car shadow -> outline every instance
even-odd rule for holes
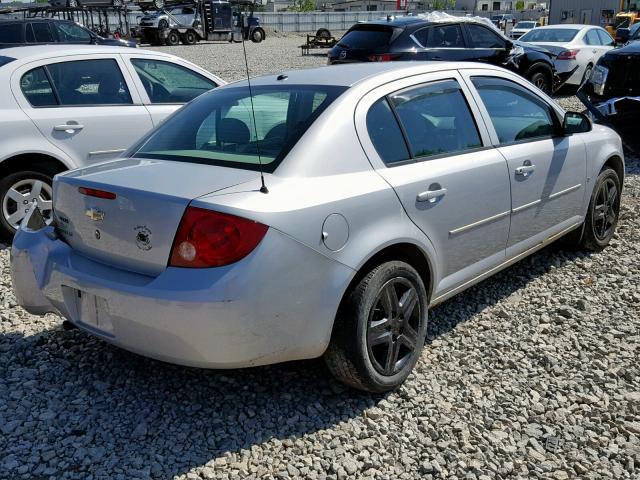
[[[331,378],[320,359],[238,370],[206,370],[176,366],[149,359],[121,350],[78,330],[64,331],[56,318],[52,327],[31,335],[14,331],[0,335],[0,404],[8,407],[0,412],[0,474],[7,461],[14,462],[15,469],[27,467],[32,478],[56,477],[67,471],[91,473],[95,477],[110,476],[116,467],[126,478],[168,478],[186,473],[193,468],[219,462],[219,468],[242,470],[242,461],[264,442],[278,442],[280,448],[294,448],[296,439],[331,428],[364,414],[387,396],[361,393],[344,387]],[[426,344],[448,333],[464,322],[474,321],[476,313],[494,306],[546,272],[589,254],[565,250],[552,245],[432,309]],[[38,443],[39,455],[24,454],[23,446]],[[28,324],[32,319],[20,319],[21,328],[38,328]],[[52,324],[50,317],[44,320],[48,326]],[[1,322],[10,321],[9,317],[3,316]],[[636,160],[634,176],[639,173]],[[12,314],[21,315],[14,307]]]

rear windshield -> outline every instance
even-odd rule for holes
[[[536,24],[535,22],[520,22],[516,24],[515,28],[535,28]]]
[[[177,112],[152,134],[132,156],[139,158],[149,158],[215,165],[252,170],[258,170],[261,161],[264,171],[272,172],[315,120],[346,88],[320,85],[279,85],[253,87],[253,107],[255,114],[255,124],[248,87],[240,87],[215,90],[203,95]]]
[[[537,28],[532,30],[519,39],[525,42],[553,42],[564,43],[572,41],[576,36],[579,31],[578,29],[570,29],[566,28],[556,29],[551,28],[547,29],[541,29]]]
[[[14,23],[4,24],[0,23],[0,43],[22,43],[22,33],[23,25],[20,23]]]
[[[390,43],[393,33],[393,28],[375,25],[370,25],[366,26],[358,26],[346,33],[339,41],[339,46],[352,49],[371,49],[386,46]]]

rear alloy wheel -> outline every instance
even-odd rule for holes
[[[195,45],[197,42],[197,38],[195,32],[189,30],[182,35],[182,43],[186,45]]]
[[[325,362],[333,374],[341,381],[355,388],[372,392],[384,392],[398,387],[408,377],[419,357],[426,337],[427,321],[427,295],[421,276],[409,265],[398,260],[379,265],[363,278],[350,293],[341,307],[336,319],[330,344],[325,355]]]
[[[581,83],[581,85],[587,82],[591,76],[592,70],[593,70],[593,66],[592,65],[588,65],[585,70]]]
[[[165,4],[165,1],[163,0],[153,0],[153,6],[157,9],[159,10],[164,8]]]
[[[180,41],[180,36],[177,31],[170,31],[168,35],[165,42],[167,46],[175,46],[179,45]]]
[[[551,86],[549,78],[547,74],[543,71],[535,71],[528,77],[529,81],[545,93],[550,94],[551,92]]]
[[[39,172],[27,171],[10,174],[0,181],[0,204],[1,208],[0,223],[0,236],[7,241],[11,238],[27,214],[35,207],[39,208],[48,225],[52,220],[52,178]]]
[[[164,29],[169,27],[169,24],[167,20],[165,19],[160,19],[158,23],[158,28],[160,29]]]

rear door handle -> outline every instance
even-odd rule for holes
[[[515,174],[521,176],[527,176],[531,173],[535,171],[535,165],[524,165],[526,166],[517,167],[515,170]]]
[[[438,199],[442,197],[446,194],[447,190],[446,188],[442,188],[435,190],[430,190],[422,192],[417,195],[417,201],[422,202],[429,201],[430,203],[434,203]]]
[[[54,130],[57,131],[64,131],[68,133],[72,133],[77,130],[81,130],[85,127],[84,126],[80,124],[66,124],[62,125],[58,125],[54,126]]]

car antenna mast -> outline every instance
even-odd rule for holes
[[[269,191],[265,184],[263,168],[261,157],[255,113],[250,76],[247,54],[245,44],[245,40],[244,31],[241,31],[242,37],[242,45],[248,85],[251,109],[252,116],[255,136],[256,136],[256,148],[258,159],[260,172],[261,184],[260,192],[265,194],[269,193]]]

